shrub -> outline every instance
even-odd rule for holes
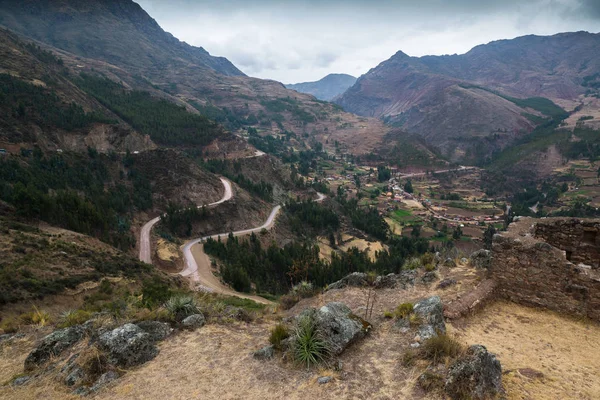
[[[304,281],[302,281],[296,285],[292,287],[292,292],[296,294],[301,298],[306,298],[311,297],[315,294],[315,290],[313,284],[310,282]]]
[[[44,326],[51,322],[51,317],[47,312],[40,310],[35,306],[32,307],[35,308],[31,312],[23,314],[20,317],[23,322],[27,324],[33,324],[41,326]]]
[[[418,326],[422,324],[423,322],[422,318],[420,315],[413,313],[412,312],[409,316],[409,321],[411,326]]]
[[[430,263],[427,264],[426,263],[424,267],[425,271],[430,272],[435,270],[436,268],[436,266],[434,264]]]
[[[384,318],[390,319],[394,318],[394,313],[388,310],[384,311],[384,315],[383,313]]]
[[[269,341],[276,349],[281,350],[281,344],[283,340],[287,339],[290,335],[285,325],[281,324],[277,324],[271,331]]]
[[[402,268],[404,270],[414,270],[420,268],[422,265],[420,258],[411,258],[405,262]]]
[[[439,334],[439,335],[432,337],[424,342],[420,349],[420,354],[422,358],[430,360],[434,363],[437,363],[447,357],[454,358],[463,352],[464,348],[460,342],[454,338],[445,334]]]
[[[434,256],[432,253],[428,252],[421,256],[420,260],[423,265],[432,264],[434,263]]]
[[[313,316],[309,315],[300,318],[294,332],[294,347],[293,352],[294,358],[299,364],[306,365],[307,368],[323,363],[327,358],[330,352],[330,346],[319,331]]]
[[[82,324],[90,319],[92,315],[92,312],[84,310],[68,310],[61,315],[61,320],[58,327],[64,328]]]
[[[430,392],[430,391],[442,389],[444,386],[445,381],[444,377],[438,374],[429,371],[425,371],[424,373],[420,375],[418,379],[418,383],[425,391]]]
[[[180,295],[178,296],[173,296],[166,302],[164,306],[169,312],[176,321],[180,321],[191,315],[200,313],[196,300],[191,296]]]
[[[142,293],[142,303],[147,307],[151,308],[163,303],[173,296],[173,293],[168,284],[167,284],[158,277],[155,277],[151,280],[147,280],[143,282]]]
[[[17,332],[22,322],[21,319],[13,316],[14,317],[11,317],[3,318],[1,322],[0,323],[0,329],[1,329],[6,333],[13,333]]]
[[[412,303],[403,303],[396,307],[396,308],[394,312],[395,317],[398,318],[403,318],[408,317],[411,313],[412,315],[414,307]]]
[[[401,364],[405,367],[410,367],[414,366],[416,360],[418,355],[416,351],[413,349],[408,349],[407,351],[403,353],[401,360]]]
[[[283,310],[288,310],[290,309],[301,300],[299,296],[296,294],[291,292],[287,294],[280,297],[280,305]]]

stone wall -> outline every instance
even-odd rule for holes
[[[598,232],[600,220],[583,220],[568,218],[552,218],[542,219],[523,218],[510,225],[509,231],[493,236],[493,258],[489,272],[497,284],[496,293],[514,302],[535,306],[540,306],[568,314],[585,316],[600,322],[600,282]]]

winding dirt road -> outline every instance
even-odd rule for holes
[[[222,233],[203,237],[192,240],[185,244],[182,249],[185,261],[185,267],[180,274],[188,278],[203,290],[250,299],[263,304],[273,304],[272,302],[261,297],[249,295],[238,292],[223,284],[213,273],[210,259],[204,251],[202,242],[206,241],[209,238],[216,239],[220,237],[227,238],[230,233]],[[241,236],[250,234],[254,232],[259,232],[263,229],[271,229],[281,209],[281,205],[276,205],[272,210],[265,223],[258,227],[233,232],[233,236]],[[317,193],[318,197],[315,201],[320,202],[324,200],[325,196],[321,193]]]
[[[154,225],[159,221],[161,217],[160,216],[151,220],[144,225],[141,230],[140,237],[140,248],[139,259],[144,262],[152,264],[152,257],[150,239],[150,233]],[[220,178],[221,181],[224,187],[225,192],[223,196],[219,201],[205,205],[208,207],[212,207],[220,204],[225,202],[229,200],[233,197],[233,193],[231,184],[228,180],[224,178]],[[203,206],[198,206],[199,209]]]

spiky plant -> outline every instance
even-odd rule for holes
[[[329,343],[323,337],[317,326],[313,316],[307,315],[300,318],[294,332],[294,358],[299,364],[304,365],[308,368],[323,363],[327,358],[331,352]]]
[[[287,339],[290,335],[286,326],[280,323],[278,324],[271,330],[269,340],[270,342],[276,349],[281,350],[283,340]]]
[[[180,321],[191,315],[200,313],[198,305],[194,297],[185,295],[178,295],[172,297],[166,302],[164,306],[173,317],[176,321]]]

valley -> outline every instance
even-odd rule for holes
[[[147,12],[148,4],[126,0],[6,0],[0,8],[0,398],[217,398],[594,399],[600,397],[595,351],[600,347],[598,256],[600,252],[600,52],[600,34],[580,31],[493,41],[457,55],[410,56],[401,50],[359,76],[337,73],[291,85],[248,75],[258,67],[249,54],[266,44],[262,39],[239,55],[245,68],[171,35]],[[339,63],[335,56],[319,52],[316,71]],[[297,69],[296,62],[263,62],[263,67]],[[282,58],[294,53],[280,48]]]

